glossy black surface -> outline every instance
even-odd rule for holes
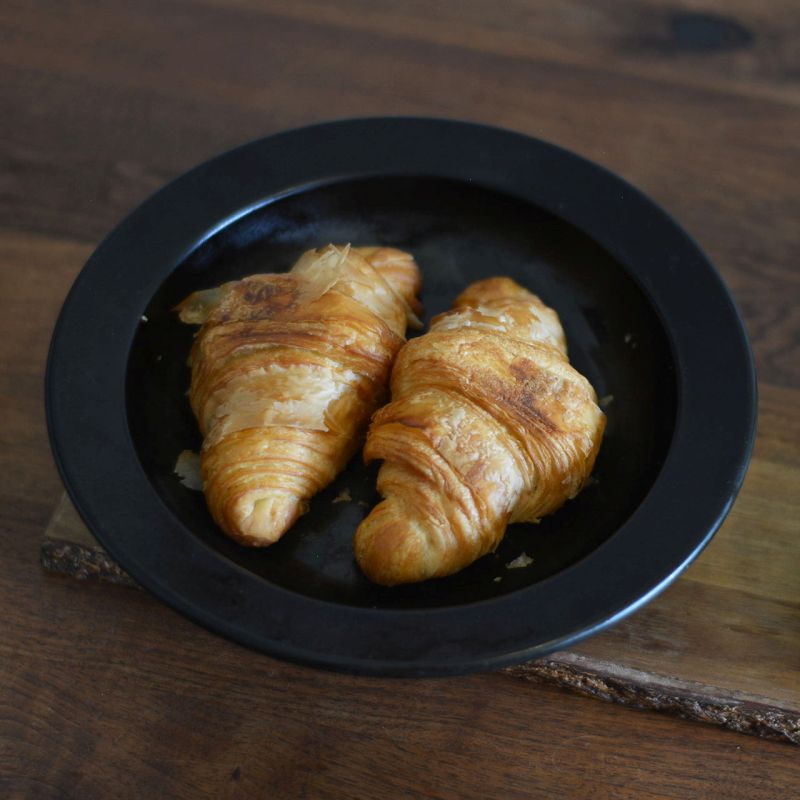
[[[674,367],[667,338],[649,302],[621,266],[578,230],[527,203],[490,190],[442,179],[392,177],[349,181],[292,195],[253,212],[217,233],[181,264],[152,298],[134,342],[128,369],[128,407],[132,437],[148,477],[174,514],[208,545],[247,570],[288,589],[324,600],[378,608],[450,606],[504,594],[553,575],[592,551],[622,525],[645,497],[665,458],[674,425],[676,394]],[[568,337],[571,360],[607,402],[608,425],[592,485],[557,514],[536,525],[514,525],[497,551],[454,577],[390,590],[372,585],[357,568],[351,550],[352,532],[378,498],[374,488],[376,469],[367,469],[358,457],[277,545],[263,550],[248,549],[226,539],[212,521],[201,494],[183,487],[173,470],[177,456],[184,449],[199,449],[197,426],[184,396],[190,376],[185,364],[194,329],[181,324],[171,309],[190,292],[255,273],[286,270],[303,250],[330,242],[383,243],[409,249],[417,258],[424,275],[423,299],[427,318],[450,307],[454,298],[470,282],[495,274],[509,275],[535,292],[559,312]],[[526,569],[507,569],[506,565],[523,552],[535,559]],[[353,502],[333,502],[346,489]]]
[[[281,657],[351,671],[387,674],[441,674],[483,669],[535,657],[570,644],[631,612],[665,586],[700,552],[724,517],[742,481],[753,440],[756,404],[752,357],[737,311],[714,269],[682,230],[644,196],[608,172],[557,147],[498,129],[441,120],[379,119],[339,122],[288,132],[251,144],[206,163],[166,187],[127,218],[94,253],[69,295],[54,333],[47,376],[48,421],[56,460],[71,497],[96,536],[134,577],[171,605],[218,632]],[[222,537],[210,521],[201,495],[183,488],[171,471],[178,453],[199,443],[185,396],[191,330],[178,324],[170,308],[188,292],[253,272],[286,269],[302,250],[330,241],[391,244],[412,250],[424,271],[427,315],[443,310],[469,281],[492,274],[510,274],[560,311],[574,364],[591,379],[601,397],[611,395],[607,436],[595,471],[599,481],[541,525],[512,528],[500,550],[454,578],[396,590],[374,588],[359,575],[350,555],[349,538],[373,497],[373,472],[354,462],[278,545],[263,552],[244,549]],[[535,559],[527,569],[507,570],[504,564],[524,551]],[[346,487],[355,502],[331,502]]]

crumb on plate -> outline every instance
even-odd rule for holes
[[[183,450],[178,457],[174,469],[175,474],[177,474],[181,482],[186,488],[197,491],[202,491],[203,486],[200,469],[200,455],[190,450]]]
[[[344,502],[351,502],[352,498],[348,489],[344,488],[332,501],[333,504]]]

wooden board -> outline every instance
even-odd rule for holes
[[[800,435],[800,391],[763,387],[761,397],[761,433],[744,488],[729,517],[706,551],[673,586],[635,615],[574,648],[505,671],[526,681],[550,682],[585,694],[637,707],[659,709],[744,732],[800,744],[800,538],[796,531],[800,512],[800,467],[791,460]],[[41,550],[44,567],[80,578],[92,577],[136,585],[102,549],[83,524],[65,495],[50,520]]]
[[[796,747],[775,741],[591,700],[548,683],[528,684],[509,673],[479,674],[452,680],[363,679],[276,661],[212,635],[139,590],[52,576],[37,563],[42,532],[62,490],[47,441],[42,389],[48,344],[59,308],[81,267],[102,238],[151,192],[196,163],[249,139],[323,119],[379,114],[441,115],[505,126],[558,143],[621,173],[670,211],[712,257],[743,311],[756,355],[762,407],[756,459],[733,516],[705,554],[673,588],[634,618],[585,644],[579,655],[601,659],[600,647],[658,661],[651,674],[688,674],[718,687],[734,687],[748,675],[773,700],[798,682],[788,668],[797,665],[797,551],[791,526],[797,522],[798,413],[800,381],[800,187],[797,180],[800,133],[800,4],[795,0],[693,0],[597,0],[434,3],[300,0],[75,0],[69,3],[11,0],[0,4],[0,139],[3,165],[0,174],[0,402],[4,424],[0,429],[0,595],[3,605],[0,667],[0,797],[239,798],[350,800],[431,797],[447,800],[548,800],[555,797],[631,800],[771,800],[798,796],[800,761]],[[584,683],[591,691],[620,690],[607,675]],[[768,586],[786,592],[783,619]],[[766,688],[747,660],[760,663]]]

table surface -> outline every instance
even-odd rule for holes
[[[360,679],[283,664],[229,643],[188,622],[143,592],[46,576],[38,565],[39,538],[61,490],[46,438],[41,387],[49,338],[61,301],[92,249],[122,216],[167,180],[222,149],[282,129],[330,118],[382,114],[440,115],[492,123],[540,136],[597,160],[639,186],[678,218],[714,260],[739,302],[753,341],[761,385],[772,405],[770,442],[797,464],[800,396],[800,292],[797,259],[800,248],[800,9],[794,0],[668,2],[523,2],[403,3],[231,0],[45,3],[8,0],[0,6],[0,298],[0,400],[2,404],[0,510],[0,589],[4,610],[0,657],[0,792],[5,797],[475,797],[786,798],[800,787],[800,759],[795,747],[585,698],[499,674],[421,681]]]

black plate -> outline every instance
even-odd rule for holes
[[[522,661],[561,648],[623,617],[659,592],[697,555],[723,520],[742,481],[753,442],[756,406],[753,362],[741,320],[717,273],[686,234],[646,197],[610,173],[553,145],[497,129],[443,120],[370,118],[319,125],[254,142],[202,165],[165,187],[127,218],[93,254],[69,295],[54,333],[47,375],[47,415],[56,462],[75,505],[101,543],[137,580],[169,604],[220,633],[283,658],[354,672],[419,675],[457,673]],[[173,470],[178,453],[201,443],[185,396],[189,375],[185,364],[193,331],[179,323],[170,309],[189,292],[251,273],[286,270],[303,250],[330,242],[395,245],[413,252],[423,270],[426,316],[443,311],[469,282],[492,274],[510,275],[558,310],[566,330],[572,362],[607,400],[608,426],[591,487],[542,524],[512,527],[498,550],[452,578],[393,589],[376,588],[360,574],[351,556],[351,534],[375,500],[374,472],[355,459],[279,544],[262,551],[239,547],[216,530],[200,493],[183,488]],[[506,568],[523,551],[535,559],[527,569]],[[333,503],[345,488],[353,501]]]

